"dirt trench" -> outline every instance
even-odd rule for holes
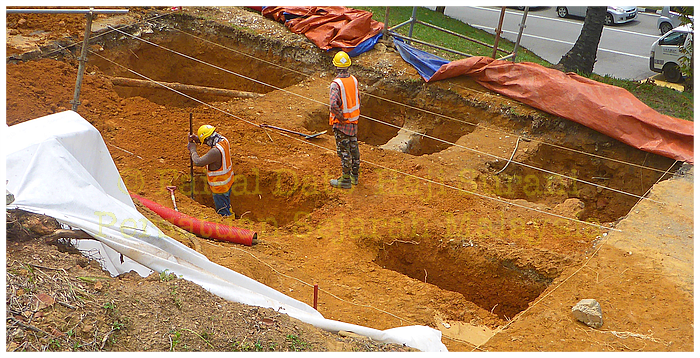
[[[262,122],[310,134],[327,129],[327,89],[333,74],[328,56],[295,34],[270,36],[238,26],[229,26],[182,12],[127,27],[122,34],[113,32],[93,41],[80,113],[102,132],[129,190],[170,206],[164,185],[177,185],[178,208],[189,215],[256,230],[262,243],[249,249],[216,242],[204,242],[201,251],[216,262],[251,277],[304,302],[309,302],[310,288],[287,277],[322,286],[320,310],[327,318],[383,329],[410,324],[425,324],[445,331],[447,347],[458,350],[474,346],[470,338],[452,334],[442,322],[450,321],[495,328],[527,308],[568,266],[584,258],[610,224],[623,217],[674,161],[645,153],[583,127],[490,94],[471,80],[462,78],[437,84],[424,84],[387,43],[380,43],[372,52],[356,58],[352,70],[362,84],[362,117],[359,135],[363,163],[359,185],[346,193],[329,188],[327,180],[339,174],[339,164],[331,134],[307,140],[254,126]],[[58,59],[8,63],[8,125],[31,119],[42,113],[69,108],[66,91],[75,75],[75,54],[60,52]],[[196,126],[211,122],[231,141],[236,175],[232,197],[233,219],[217,219],[203,173],[199,168],[191,179],[184,144],[190,113]],[[113,86],[111,77],[141,78],[134,71],[152,80],[259,93],[262,98],[232,98],[185,93],[197,101],[169,90]],[[403,128],[413,135],[412,145],[404,151],[383,149]],[[265,21],[257,15],[238,9],[236,21]],[[55,84],[40,85],[40,72]],[[279,24],[269,26],[282,34]]]

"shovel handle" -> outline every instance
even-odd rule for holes
[[[177,207],[175,198],[174,193],[173,191],[169,192],[171,193],[171,197],[173,205],[175,211],[179,211]]]
[[[175,211],[179,211],[177,207],[175,198],[174,191],[176,188],[176,186],[166,186],[166,191],[167,189],[170,193],[171,198],[173,205]]]

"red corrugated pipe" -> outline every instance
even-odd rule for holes
[[[206,221],[202,220],[186,215],[134,194],[130,196],[138,200],[151,210],[166,220],[187,231],[204,238],[209,238],[224,241],[237,243],[249,246],[257,243],[257,233],[249,230]]]

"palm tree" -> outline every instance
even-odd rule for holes
[[[564,55],[556,66],[562,69],[566,72],[576,71],[588,74],[592,73],[596,58],[598,45],[600,40],[607,12],[606,6],[600,7],[588,7],[586,11],[586,15],[580,35],[573,47]]]

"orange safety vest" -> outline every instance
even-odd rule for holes
[[[222,155],[222,159],[221,168],[215,171],[210,171],[207,165],[207,179],[212,192],[216,194],[227,192],[231,187],[233,183],[233,178],[234,174],[232,168],[232,163],[230,153],[230,146],[227,139],[224,138],[215,145]]]
[[[360,115],[359,92],[357,79],[353,76],[349,76],[351,77],[339,78],[334,79],[333,82],[337,83],[340,89],[340,94],[342,102],[342,107],[343,119],[335,118],[335,116],[332,112],[330,113],[329,124],[332,125],[336,123],[356,123],[358,120]]]

